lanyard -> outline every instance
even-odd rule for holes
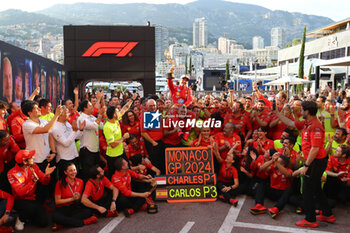
[[[100,189],[100,181],[97,188],[96,184],[91,180],[93,179],[88,180],[92,183],[97,190],[96,192],[95,190],[95,195]]]
[[[74,193],[69,183],[68,182],[68,186],[72,194],[73,194],[73,196],[76,191],[76,187],[77,189],[76,181],[74,187]]]

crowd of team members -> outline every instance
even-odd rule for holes
[[[171,86],[171,99],[162,94],[140,98],[137,94],[115,94],[107,101],[103,92],[88,93],[79,100],[78,89],[74,90],[75,100],[64,100],[64,106],[58,106],[53,114],[51,102],[41,98],[39,88],[19,106],[15,103],[0,103],[0,231],[11,231],[11,225],[20,231],[26,222],[45,228],[49,222],[47,211],[53,211],[54,230],[63,227],[78,227],[97,222],[99,217],[116,217],[122,211],[127,217],[138,211],[147,209],[147,202],[152,202],[154,197],[149,192],[154,175],[166,174],[164,150],[169,147],[207,147],[212,148],[217,179],[218,199],[236,206],[238,202],[236,195],[245,194],[255,197],[256,205],[249,210],[253,214],[269,213],[274,219],[288,203],[295,205],[298,214],[305,212],[306,217],[296,225],[317,227],[315,212],[322,210],[317,220],[331,222],[336,221],[330,209],[337,203],[347,203],[350,198],[350,149],[348,145],[347,129],[350,125],[350,98],[342,94],[336,101],[333,93],[324,93],[301,99],[297,95],[288,100],[284,91],[268,97],[262,95],[255,85],[253,95],[239,98],[231,91],[229,95],[215,98],[211,95],[196,97],[185,87],[186,81],[182,79],[179,86]],[[160,112],[162,123],[160,129],[146,129],[143,125],[143,114],[145,112]],[[172,122],[193,120],[202,122],[213,120],[221,122],[221,127],[190,127],[185,123],[182,128]],[[268,210],[264,205],[265,196],[277,203]]]

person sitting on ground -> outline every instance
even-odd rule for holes
[[[333,198],[331,199],[336,199],[342,203],[347,203],[350,199],[350,186],[348,185],[350,169],[350,147],[346,145],[339,145],[334,154],[335,155],[331,155],[328,161],[326,170],[327,176],[327,181],[325,185],[325,191],[328,197]]]
[[[119,190],[104,176],[104,171],[99,165],[95,165],[90,168],[89,172],[90,178],[87,182],[81,199],[81,203],[92,210],[95,215],[106,217],[113,217],[118,216],[116,209],[116,201],[119,194]],[[105,192],[105,188],[111,189],[112,193],[112,198],[109,193]]]
[[[131,185],[131,180],[136,179],[142,182],[146,182],[150,183],[152,180],[152,176],[146,175],[138,174],[129,169],[128,163],[125,159],[121,158],[115,161],[116,171],[112,177],[112,181],[115,187],[119,189],[121,193],[118,198],[117,203],[118,201],[118,210],[122,210],[127,218],[128,217],[136,212],[140,210],[146,210],[147,208],[146,200],[145,199],[149,197],[151,193],[146,191],[142,192],[133,192]]]
[[[265,213],[267,209],[263,206],[264,202],[265,193],[269,198],[273,200],[278,200],[274,207],[268,209],[268,212],[273,219],[283,210],[289,199],[291,193],[292,177],[293,171],[288,168],[290,160],[288,157],[281,155],[277,152],[272,156],[272,159],[261,166],[260,169],[268,171],[270,176],[270,185],[268,186],[263,183],[259,183],[257,189],[255,203],[256,201],[256,206],[250,209],[250,211],[253,215]]]
[[[77,173],[76,165],[72,162],[67,162],[63,168],[64,175],[62,177],[56,184],[55,191],[55,197],[56,209],[53,215],[54,226],[52,230],[56,230],[64,226],[71,227],[80,227],[84,225],[92,224],[97,222],[97,218],[92,215],[92,211],[84,206],[82,206],[80,202],[84,184],[82,180],[76,177]]]
[[[234,198],[237,196],[237,189],[239,185],[238,174],[237,170],[235,166],[239,166],[239,157],[232,152],[234,151],[233,146],[228,153],[224,161],[220,158],[222,157],[218,157],[218,162],[222,164],[221,165],[218,175],[218,179],[217,188],[219,196],[218,197],[219,199],[232,205],[236,207],[238,203],[238,200]]]
[[[16,163],[15,167],[10,170],[7,175],[12,188],[12,193],[15,198],[14,206],[19,215],[16,222],[16,229],[19,230],[24,228],[24,221],[28,221],[33,223],[37,226],[42,227],[46,227],[48,224],[48,217],[41,203],[36,199],[36,195],[37,181],[39,181],[44,185],[48,185],[50,181],[50,175],[55,169],[55,167],[49,167],[50,164],[48,164],[45,170],[44,174],[35,163],[33,158],[35,154],[35,151],[21,150],[16,154],[15,159]]]
[[[136,154],[136,155],[132,157],[130,161],[133,168],[132,170],[138,174],[147,175],[151,175],[153,178],[153,174],[159,176],[160,174],[160,170],[154,166],[153,165],[147,158],[147,160],[140,154]],[[151,189],[151,187],[149,183],[141,182],[136,181],[138,180],[132,180],[131,186],[134,191],[137,192],[143,192]]]

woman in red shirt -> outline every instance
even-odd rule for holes
[[[129,110],[123,115],[122,120],[122,134],[124,135],[125,133],[134,134],[136,135],[138,140],[142,139],[141,138],[141,127],[139,119],[135,112],[131,110]]]
[[[218,175],[217,189],[219,194],[218,198],[223,201],[231,204],[236,207],[238,203],[238,200],[234,199],[237,194],[237,189],[239,185],[238,174],[236,167],[239,163],[239,157],[233,153],[233,149],[231,149],[228,153],[226,158],[223,162],[222,158],[219,162],[221,165]]]
[[[84,184],[82,180],[76,177],[77,171],[74,163],[70,162],[64,168],[64,174],[62,178],[56,183],[55,191],[55,195],[56,209],[53,215],[54,225],[53,230],[57,230],[63,226],[74,227],[79,227],[97,222],[97,219],[88,208],[82,206],[80,201],[81,199]]]

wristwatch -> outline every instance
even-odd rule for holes
[[[6,215],[10,215],[11,211],[7,210],[5,212]]]
[[[309,167],[311,165],[304,164],[304,167]]]

